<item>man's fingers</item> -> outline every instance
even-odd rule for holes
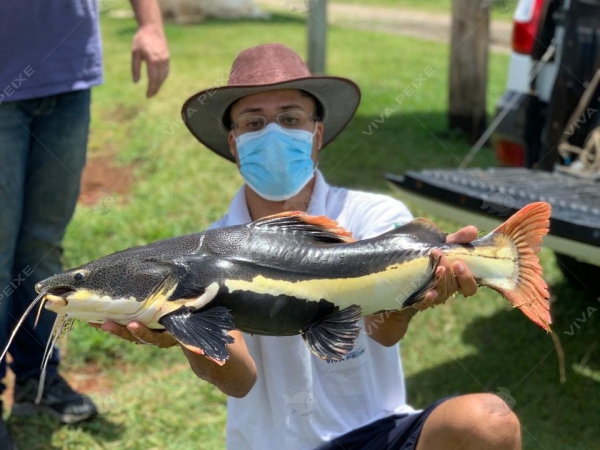
[[[471,273],[468,268],[464,263],[458,261],[453,264],[453,269],[456,275],[458,286],[461,293],[466,296],[471,296],[475,294],[477,290],[477,284]]]
[[[436,270],[435,277],[439,280],[441,280],[446,274],[446,266],[444,265],[439,265]]]
[[[132,74],[134,83],[138,82],[140,78],[140,71],[141,67],[142,55],[140,50],[134,50],[132,53]]]
[[[148,90],[146,94],[149,98],[153,96],[157,93],[169,74],[169,69],[168,62],[159,61],[149,62],[146,59],[146,63],[148,67]]]
[[[131,333],[134,336],[141,342],[147,344],[152,344],[162,348],[167,348],[176,344],[176,340],[169,333],[163,332],[158,332],[150,329],[136,321],[128,323],[127,328]]]
[[[177,341],[169,333],[163,332],[157,332],[150,329],[138,322],[131,322],[125,326],[120,325],[114,322],[109,321],[103,324],[97,324],[89,323],[90,326],[112,334],[116,336],[131,342],[150,344],[163,348],[167,348],[176,345]]]
[[[422,311],[427,309],[435,304],[435,299],[436,299],[438,295],[437,291],[434,289],[429,291],[421,301],[412,305],[415,309]]]
[[[476,227],[472,226],[468,226],[458,230],[454,233],[450,234],[446,237],[446,243],[456,243],[461,244],[468,243],[476,239],[478,235],[478,231]]]
[[[423,299],[422,302],[429,305],[432,302],[438,297],[438,292],[434,289],[433,289],[428,292],[427,293]]]
[[[127,326],[127,330],[135,337],[141,342],[144,343],[157,344],[156,339],[153,335],[153,332],[138,322],[130,322]]]
[[[147,97],[149,98],[155,95],[158,91],[164,79],[161,74],[161,67],[159,63],[153,62],[149,62],[146,60],[148,79]]]
[[[123,326],[113,322],[109,322],[103,323],[100,329],[104,331],[108,332],[121,338],[133,342],[137,340],[134,336],[133,337],[127,328]]]

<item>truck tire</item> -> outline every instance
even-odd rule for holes
[[[586,294],[589,294],[590,299],[596,299],[600,293],[600,267],[598,266],[582,262],[570,256],[563,254],[557,253],[555,254],[560,270],[568,281],[570,286],[581,291]]]

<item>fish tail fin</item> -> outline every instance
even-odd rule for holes
[[[548,287],[542,276],[542,269],[539,263],[538,253],[542,244],[542,237],[548,233],[549,221],[552,207],[546,202],[537,202],[526,206],[494,230],[491,234],[500,234],[506,236],[514,247],[517,253],[517,272],[513,288],[489,286],[497,290],[515,306],[519,308],[528,318],[549,332],[551,320],[549,309],[549,296]]]

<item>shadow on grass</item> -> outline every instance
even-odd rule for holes
[[[552,305],[553,329],[561,340],[565,355],[566,383],[559,382],[558,359],[552,339],[515,311],[503,311],[492,316],[475,320],[464,329],[462,341],[477,348],[477,354],[452,361],[414,375],[407,379],[408,395],[411,403],[418,407],[423,407],[442,397],[477,392],[500,392],[500,388],[507,388],[515,402],[514,410],[522,422],[524,448],[565,449],[581,449],[598,448],[600,429],[596,424],[597,406],[600,402],[600,351],[596,346],[600,329],[600,303],[587,301],[584,295],[565,284],[558,284],[550,288],[557,300]]]
[[[67,443],[63,443],[59,446],[54,446],[52,443],[53,434],[63,427],[67,427],[72,430],[77,429],[82,433],[92,436],[95,441],[100,443],[117,441],[121,438],[125,430],[121,424],[111,422],[110,416],[104,415],[100,415],[88,421],[73,425],[64,425],[52,418],[45,415],[36,415],[27,417],[9,417],[7,423],[10,432],[20,449],[33,450],[57,450],[63,448],[80,448],[76,443],[74,447],[69,447]]]

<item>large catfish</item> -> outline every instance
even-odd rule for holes
[[[234,341],[228,332],[235,329],[254,334],[280,336],[301,334],[312,353],[323,359],[341,359],[351,349],[360,329],[357,323],[362,316],[408,308],[419,302],[437,281],[435,274],[440,258],[437,248],[451,261],[462,260],[480,285],[497,290],[535,323],[548,331],[550,322],[547,284],[543,280],[537,254],[548,228],[551,208],[547,203],[535,203],[527,206],[490,233],[468,244],[446,244],[446,235],[428,220],[418,219],[374,238],[356,241],[334,221],[297,212],[270,216],[248,224],[217,229],[169,239],[119,252],[48,278],[36,286],[39,296],[28,311],[43,298],[46,308],[59,314],[53,341],[68,318],[97,323],[112,321],[122,324],[135,320],[153,329],[166,329],[185,347],[223,365],[229,356],[225,345]]]

